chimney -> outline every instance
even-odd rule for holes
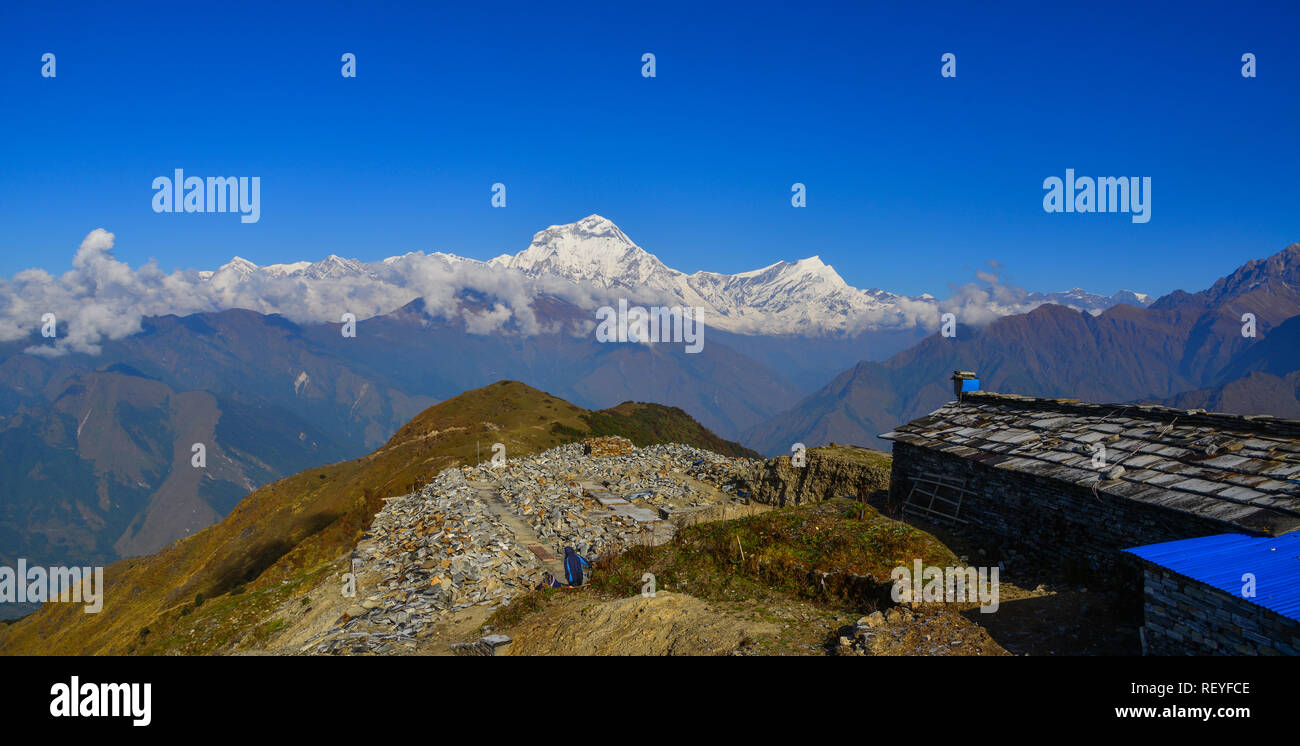
[[[963,393],[971,392],[980,390],[980,381],[975,372],[971,371],[962,371],[958,370],[953,373],[952,377],[954,394],[959,401]]]

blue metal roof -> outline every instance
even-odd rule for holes
[[[1124,551],[1179,574],[1240,598],[1244,584],[1241,577],[1246,573],[1253,573],[1256,581],[1255,596],[1245,600],[1300,622],[1300,530],[1277,537],[1259,537],[1240,534],[1227,534],[1188,539],[1132,548]]]

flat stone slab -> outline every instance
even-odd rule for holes
[[[628,505],[625,507],[621,506],[617,508],[615,512],[633,519],[638,522],[648,522],[661,520],[655,511]]]
[[[556,557],[549,552],[542,546],[538,544],[528,544],[527,547],[531,552],[544,562],[555,561]]]

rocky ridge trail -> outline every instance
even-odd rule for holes
[[[335,624],[298,644],[296,652],[322,654],[385,654],[413,651],[450,617],[472,615],[477,619],[537,586],[547,571],[563,580],[563,547],[572,546],[589,561],[635,544],[659,544],[671,539],[676,527],[667,519],[725,507],[736,501],[730,475],[752,463],[676,443],[636,448],[623,439],[602,438],[595,444],[572,443],[498,465],[447,468],[419,491],[387,500],[351,557],[357,597]]]

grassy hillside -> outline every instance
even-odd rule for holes
[[[573,429],[559,422],[552,426],[554,432],[575,439],[593,436],[622,435],[638,446],[668,442],[687,443],[724,455],[760,459],[759,453],[734,442],[724,440],[702,426],[680,408],[641,402],[626,402],[612,408],[583,414],[579,416],[585,425],[585,429]]]
[[[593,413],[520,383],[504,381],[460,395],[429,408],[400,429],[383,447],[360,459],[311,469],[249,493],[225,519],[152,555],[115,562],[105,569],[105,605],[99,614],[84,614],[80,604],[48,604],[36,613],[0,630],[0,654],[147,654],[215,652],[237,641],[256,641],[263,612],[291,594],[325,581],[345,566],[345,559],[388,496],[404,494],[424,484],[444,468],[491,457],[493,443],[504,443],[508,458],[528,454],[592,434],[620,434],[638,443],[677,441],[732,453],[744,450],[715,436],[678,409],[632,403]]]
[[[920,559],[928,566],[948,567],[958,563],[956,556],[934,536],[908,524],[885,517],[873,508],[853,501],[840,499],[732,520],[700,524],[686,528],[671,543],[659,547],[637,546],[617,556],[603,559],[592,585],[619,597],[639,593],[642,572],[655,573],[657,587],[710,599],[745,598],[777,592],[835,603],[860,604],[888,596],[891,570]],[[871,577],[856,587],[848,580],[854,576]]]

